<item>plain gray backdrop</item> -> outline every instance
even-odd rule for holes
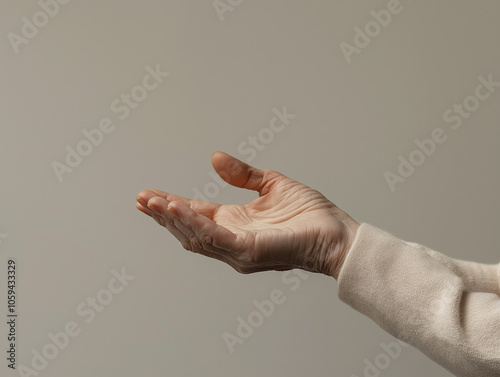
[[[241,276],[229,266],[186,251],[173,236],[135,208],[136,195],[141,189],[154,188],[193,198],[196,189],[220,203],[243,203],[258,197],[255,193],[230,187],[221,188],[211,175],[210,155],[219,149],[255,166],[275,170],[317,189],[357,220],[378,226],[405,240],[421,243],[455,258],[498,264],[498,244],[500,173],[499,87],[484,101],[467,100],[472,110],[455,131],[442,115],[474,94],[480,76],[500,81],[498,1],[400,1],[399,12],[378,29],[372,12],[387,9],[395,1],[260,0],[220,1],[218,14],[213,1],[74,1],[52,7],[48,17],[37,2],[0,0],[0,166],[1,170],[0,225],[0,313],[7,313],[6,284],[7,259],[16,258],[18,266],[17,364],[32,368],[33,352],[51,351],[49,334],[61,333],[68,322],[75,322],[81,331],[39,372],[39,376],[66,377],[103,376],[363,376],[366,362],[373,362],[394,338],[338,300],[335,279],[311,274],[293,291],[280,271]],[[287,299],[231,353],[223,340],[223,333],[237,334],[238,317],[247,318],[256,308],[253,302],[268,299],[273,289],[281,289]],[[408,346],[379,376],[450,376],[445,370]],[[397,172],[401,157],[407,160],[416,148],[415,139],[428,139],[438,127],[448,135],[392,192],[383,174]],[[83,131],[97,128],[105,117],[113,121],[114,129],[59,181],[53,164],[66,164],[67,147],[87,152]],[[123,120],[110,106],[131,90],[143,100]],[[135,278],[120,292],[109,298],[105,290],[114,273],[124,269]],[[285,108],[296,117],[280,132],[266,132],[274,112]],[[139,90],[148,67],[170,73],[153,91]],[[78,309],[96,295],[108,303],[88,324]],[[0,349],[7,349],[7,323],[1,314]],[[373,36],[365,48],[361,39],[355,35],[366,28]],[[4,356],[0,362],[0,375],[21,375],[8,369]],[[343,48],[348,44],[359,50],[346,58]],[[260,150],[244,143],[257,136]]]

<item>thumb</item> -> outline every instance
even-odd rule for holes
[[[261,194],[267,182],[267,170],[258,169],[249,165],[238,159],[226,153],[218,151],[212,154],[211,158],[211,162],[214,168],[220,177],[229,184],[237,187],[252,190],[256,190]]]

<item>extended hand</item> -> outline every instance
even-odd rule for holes
[[[223,152],[217,152],[212,155],[211,161],[215,170],[225,181],[234,186],[257,191],[260,197],[244,205],[224,205],[191,199],[156,190],[145,190],[140,192],[137,198],[137,208],[155,219],[157,223],[167,228],[181,243],[184,249],[223,261],[242,274],[268,270],[286,270],[297,268],[337,277],[346,255],[354,239],[359,224],[320,193],[275,171],[255,168]]]

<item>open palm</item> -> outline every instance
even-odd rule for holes
[[[284,270],[299,268],[334,276],[340,262],[351,244],[356,224],[347,214],[318,192],[273,170],[257,169],[223,152],[217,152],[212,155],[212,163],[216,171],[225,181],[234,186],[259,192],[258,198],[244,205],[222,205],[210,202],[194,200],[157,190],[145,190],[140,192],[137,199],[137,208],[152,217],[161,225],[167,228],[181,243],[185,249],[224,261],[241,273],[248,273],[267,270]]]

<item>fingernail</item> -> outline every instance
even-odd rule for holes
[[[142,205],[145,206],[147,205],[146,201],[141,196],[137,196],[136,200]]]
[[[177,211],[175,209],[172,205],[172,203],[169,203],[167,207],[167,210],[173,214],[176,215],[178,215]]]
[[[149,209],[156,213],[159,213],[159,209],[156,207],[155,207],[153,203],[148,203],[147,206]]]

